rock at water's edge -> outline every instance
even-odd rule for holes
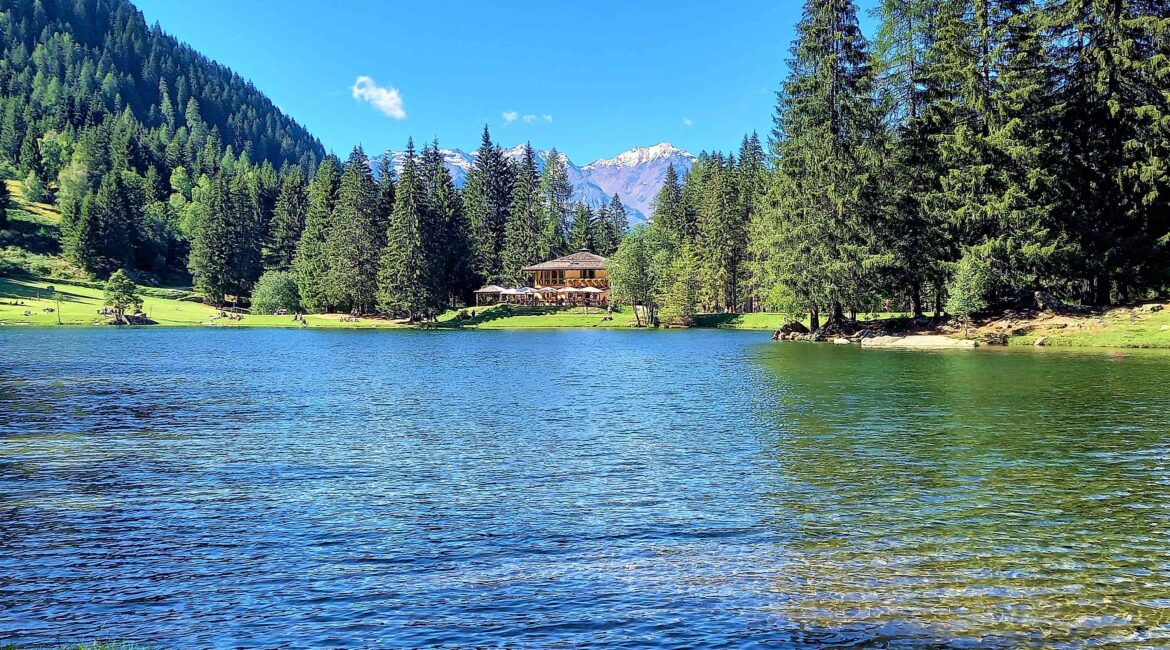
[[[978,342],[974,340],[958,339],[940,335],[913,335],[904,337],[888,336],[869,338],[861,341],[862,347],[869,348],[929,349],[972,349],[978,347]]]

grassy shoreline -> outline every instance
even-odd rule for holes
[[[219,309],[189,299],[190,293],[179,290],[144,288],[144,310],[156,326],[181,327],[280,328],[354,330],[389,329],[634,329],[635,320],[629,309],[611,314],[596,309],[568,308],[511,308],[504,306],[449,311],[433,323],[411,324],[401,320],[364,317],[354,322],[343,321],[343,314],[308,314],[304,326],[290,316],[246,315],[239,322],[217,317]],[[1041,315],[1029,320],[1011,323],[993,319],[972,331],[973,335],[999,334],[1011,346],[1033,345],[1040,339],[1049,347],[1170,348],[1170,308],[1155,304],[1133,307],[1119,307],[1096,314],[1080,316]],[[0,277],[0,326],[106,327],[108,319],[100,315],[104,292],[90,283],[28,278]],[[708,314],[697,316],[695,328],[773,332],[790,319],[788,315],[776,313]],[[863,314],[865,320],[890,318],[898,314]],[[52,300],[49,286],[55,286],[60,302]]]

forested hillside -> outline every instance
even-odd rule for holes
[[[0,17],[0,165],[6,175],[23,181],[27,199],[54,201],[63,212],[62,241],[66,253],[86,271],[101,276],[120,266],[153,272],[184,266],[186,246],[193,233],[190,204],[201,180],[236,171],[251,177],[250,189],[258,202],[274,199],[277,171],[292,166],[313,170],[324,154],[321,144],[248,82],[146,23],[135,7],[126,0],[4,0]]]

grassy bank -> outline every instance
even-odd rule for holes
[[[109,319],[98,314],[103,305],[103,290],[88,286],[69,284],[54,280],[11,278],[0,278],[0,325],[12,325],[55,326],[59,323],[68,326],[104,326]],[[302,327],[289,316],[246,315],[239,322],[217,317],[220,310],[202,303],[179,299],[185,292],[147,289],[142,310],[158,325],[171,326],[254,327]],[[356,322],[342,322],[340,314],[307,315],[307,328],[359,329],[407,327],[402,322],[384,319],[361,319]],[[52,298],[49,286],[55,287],[60,303]],[[46,308],[59,308],[59,312],[46,312]],[[169,293],[175,297],[164,297]]]
[[[1166,305],[1159,311],[1152,305],[1143,305],[1135,307],[1121,307],[1090,316],[1053,316],[1031,323],[1028,332],[1007,338],[1009,345],[1034,345],[1042,339],[1045,346],[1077,347],[1158,348],[1170,348],[1170,305]]]

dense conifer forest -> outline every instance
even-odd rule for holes
[[[0,75],[0,172],[21,183],[26,197],[55,203],[62,215],[60,250],[81,272],[101,279],[122,268],[144,283],[185,276],[212,303],[262,292],[265,304],[313,311],[380,312],[421,319],[465,303],[482,283],[521,284],[524,266],[583,248],[611,257],[614,299],[643,305],[667,322],[689,323],[698,311],[808,311],[815,326],[867,310],[970,313],[1029,302],[1037,292],[1082,304],[1109,304],[1165,292],[1170,285],[1170,3],[1166,0],[881,0],[878,33],[866,38],[851,0],[807,0],[777,98],[771,134],[750,134],[728,152],[704,152],[685,178],[670,169],[648,225],[630,230],[620,196],[597,208],[573,203],[564,160],[554,152],[540,171],[530,146],[518,162],[509,161],[486,127],[465,187],[455,188],[436,142],[408,146],[400,171],[356,148],[342,162],[244,80],[146,23],[127,0],[11,0],[3,3]]]

